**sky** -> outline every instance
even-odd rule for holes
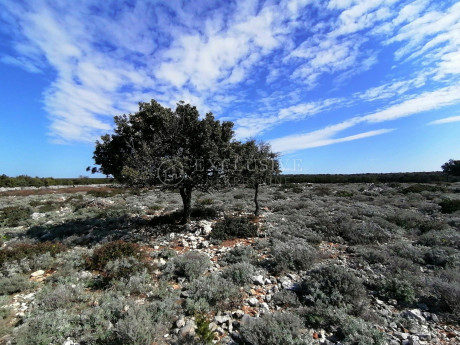
[[[417,0],[413,1],[378,0],[182,1],[92,1],[0,0],[0,174],[63,177],[86,175],[85,168],[91,164],[95,140],[114,129],[113,116],[137,112],[139,102],[148,102],[153,99],[172,109],[181,100],[196,106],[202,115],[211,110],[218,120],[234,121],[236,140],[253,138],[270,143],[274,151],[280,153],[284,173],[345,173],[435,171],[449,159],[460,159],[460,1]]]

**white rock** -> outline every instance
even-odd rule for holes
[[[38,270],[34,272],[31,275],[31,277],[37,277],[41,276],[45,274],[45,271],[43,270]]]
[[[249,305],[255,307],[253,306],[257,306],[258,302],[258,299],[254,297],[250,298],[248,301]]]
[[[257,285],[264,285],[264,277],[261,275],[257,275],[252,277],[253,283]]]

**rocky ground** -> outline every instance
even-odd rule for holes
[[[173,192],[116,190],[33,195],[5,195],[0,197],[0,208],[3,212],[0,286],[2,319],[0,330],[4,344],[255,344],[460,344],[459,312],[460,308],[460,228],[460,211],[443,212],[443,200],[459,200],[459,185],[356,185],[316,185],[266,186],[261,196],[264,211],[260,217],[250,217],[252,190],[242,188],[211,195],[201,194],[196,195],[195,214],[190,223],[184,226],[177,224],[174,212],[180,208],[180,198]],[[104,256],[98,250],[113,243],[134,244],[129,255],[120,249],[103,267],[94,264]],[[224,215],[228,219],[245,219],[235,227],[249,232],[256,229],[252,236],[217,236],[221,228],[226,235],[233,233],[232,223],[224,223]],[[63,246],[37,249],[40,243]],[[23,253],[19,250],[23,244],[31,246]]]

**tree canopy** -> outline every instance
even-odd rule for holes
[[[448,176],[460,176],[460,160],[456,160],[450,159],[449,161],[442,165],[442,167],[443,173],[444,173]]]
[[[140,103],[138,113],[115,117],[116,128],[113,135],[107,134],[101,137],[101,141],[97,140],[93,158],[101,173],[114,176],[118,181],[135,186],[147,186],[158,185],[169,188],[178,188],[181,195],[184,207],[182,223],[188,222],[191,211],[191,196],[194,189],[206,190],[218,185],[224,185],[229,182],[230,175],[229,163],[234,154],[233,122],[221,122],[215,119],[212,113],[208,113],[201,119],[198,110],[193,106],[180,101],[174,111],[161,105],[153,100],[149,103]]]

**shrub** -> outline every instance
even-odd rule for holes
[[[440,186],[436,186],[421,184],[414,184],[401,190],[401,193],[405,194],[412,193],[421,193],[425,191],[432,192],[444,192],[445,190],[444,188]]]
[[[285,308],[289,307],[293,307],[295,308],[300,306],[300,302],[298,296],[293,291],[287,290],[281,290],[273,295],[272,302],[273,300],[274,305],[279,306]]]
[[[241,193],[237,194],[236,194],[232,197],[235,199],[240,200],[246,198],[246,195]]]
[[[303,321],[297,316],[290,313],[282,313],[278,312],[273,314],[266,314],[259,318],[252,318],[248,322],[241,325],[240,334],[244,344],[261,345],[277,345],[281,344],[286,345],[292,345],[309,344],[305,341],[302,341],[300,337],[299,330],[303,328]]]
[[[237,238],[257,237],[257,225],[250,222],[247,218],[243,217],[226,217],[222,220],[217,222],[214,226],[212,231],[210,235],[211,238],[217,240],[225,240]]]
[[[401,302],[405,303],[410,304],[416,301],[416,291],[412,282],[405,279],[401,276],[387,278],[381,281],[378,286],[378,292],[383,296],[390,299],[393,298]]]
[[[9,295],[14,293],[21,292],[27,290],[33,286],[33,285],[29,280],[27,277],[20,275],[15,275],[9,278],[0,278],[0,295]]]
[[[41,254],[48,253],[53,257],[57,254],[68,249],[61,242],[43,242],[41,243],[32,244],[24,243],[18,243],[7,247],[0,250],[0,266],[4,265],[5,263],[13,261],[18,261],[27,258],[32,258],[36,256]]]
[[[458,269],[448,269],[441,272],[438,276],[433,278],[430,282],[431,290],[434,297],[438,302],[436,307],[441,307],[442,310],[446,311],[451,313],[458,318],[460,311],[460,274]]]
[[[143,294],[148,292],[152,290],[152,283],[151,285],[152,279],[145,269],[144,271],[137,273],[132,274],[127,278],[123,278],[116,281],[112,281],[111,285],[113,289],[121,292],[125,295],[133,295]]]
[[[348,312],[352,312],[359,314],[363,312],[365,307],[368,303],[365,289],[361,281],[351,272],[340,266],[333,265],[331,266],[322,266],[310,272],[310,278],[302,281],[299,291],[300,296],[302,301],[307,304],[313,305],[319,308],[332,306],[342,308]]]
[[[385,229],[378,224],[374,222],[367,222],[355,225],[347,227],[343,227],[341,235],[348,243],[353,244],[370,244],[379,242],[380,243],[388,241],[391,237],[390,233]]]
[[[109,261],[106,265],[102,273],[106,283],[114,279],[129,279],[133,275],[137,274],[145,270],[146,266],[144,262],[140,261],[135,257],[121,257],[114,260]]]
[[[230,264],[242,263],[243,262],[253,263],[257,260],[257,255],[253,248],[249,246],[236,246],[222,256],[221,260],[223,263]]]
[[[315,261],[317,257],[317,250],[302,239],[294,239],[286,242],[282,242],[277,240],[274,241],[271,248],[271,253],[272,259],[270,263],[271,268],[276,274],[287,270],[294,270],[296,271],[309,269]]]
[[[335,196],[340,197],[352,197],[354,195],[353,192],[341,190],[335,193]]]
[[[205,315],[201,314],[196,314],[195,317],[196,326],[197,326],[196,330],[196,334],[203,344],[209,344],[209,345],[213,344],[212,340],[213,341],[215,337],[214,332],[209,328],[210,322],[209,320]]]
[[[189,251],[182,255],[177,256],[168,261],[164,270],[163,273],[166,277],[185,277],[190,281],[197,278],[210,267],[211,263],[209,257],[205,254],[201,253],[197,251]]]
[[[141,305],[135,304],[130,306],[128,310],[119,321],[115,324],[115,339],[111,340],[120,344],[135,345],[144,345],[156,343],[163,338],[163,335],[167,332],[169,328],[166,324],[167,320],[163,320],[158,318],[157,310],[149,308],[149,305]]]
[[[346,315],[340,322],[340,326],[337,333],[338,337],[346,344],[361,345],[383,345],[387,343],[385,340],[384,334],[373,326],[367,323],[363,320],[358,318]]]
[[[58,309],[70,309],[73,303],[84,302],[87,298],[82,288],[80,285],[70,284],[59,284],[55,286],[48,285],[43,288],[36,296],[36,303],[41,311],[54,311]]]
[[[459,210],[460,210],[460,200],[452,200],[446,199],[442,201],[438,204],[441,206],[441,212],[444,213],[453,213]]]
[[[103,271],[108,263],[117,259],[129,257],[133,257],[140,261],[144,258],[144,253],[141,251],[140,246],[134,243],[126,242],[121,240],[117,240],[104,244],[98,248],[94,250],[92,256],[86,258],[86,263],[87,269],[94,270]]]
[[[198,205],[204,206],[205,205],[212,205],[214,202],[215,201],[211,198],[201,198],[197,200],[196,203]]]
[[[0,209],[0,226],[15,227],[21,225],[24,221],[29,219],[32,213],[31,209],[29,207],[15,206],[9,206],[4,208]]]
[[[222,277],[231,281],[235,284],[239,286],[243,286],[252,282],[252,277],[255,272],[255,267],[249,263],[244,262],[240,263],[233,264],[227,267],[222,273]]]
[[[199,206],[201,207],[193,207],[191,211],[191,217],[194,218],[199,218],[212,219],[218,217],[219,212],[215,209],[210,207],[205,207]]]
[[[239,287],[229,281],[218,275],[214,274],[210,276],[204,276],[193,281],[186,287],[190,297],[186,301],[186,308],[191,314],[200,313],[207,313],[218,310],[227,310],[236,307],[241,300],[241,293]]]
[[[424,255],[424,260],[426,264],[443,267],[453,267],[459,264],[460,260],[460,255],[455,249],[447,247],[432,247],[427,250]]]

